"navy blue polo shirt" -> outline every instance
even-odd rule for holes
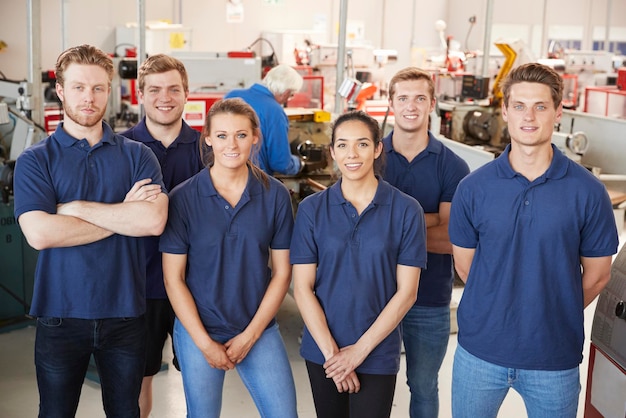
[[[177,138],[167,148],[158,140],[152,137],[147,128],[145,116],[138,124],[121,134],[126,137],[143,143],[153,151],[160,163],[164,183],[167,190],[171,190],[183,181],[189,178],[204,168],[200,154],[198,141],[200,137],[200,133],[189,126],[186,122],[182,120],[182,128]],[[163,280],[162,259],[159,249],[159,237],[145,237],[144,242],[147,264],[146,297],[150,299],[166,299],[167,296]]]
[[[161,237],[160,250],[164,253],[188,255],[186,283],[192,293],[202,321],[209,333],[215,338],[226,340],[242,332],[256,313],[270,281],[271,272],[268,266],[270,248],[278,250],[289,248],[293,226],[293,218],[290,195],[285,186],[270,176],[269,190],[251,173],[247,185],[237,205],[233,207],[219,195],[213,184],[208,170],[203,170],[171,191],[169,219],[165,230]]]
[[[418,200],[425,213],[438,213],[441,202],[451,202],[459,182],[469,173],[469,168],[466,162],[438,140],[429,131],[429,141],[427,147],[410,162],[401,154],[394,150],[392,141],[393,131],[383,141],[386,160],[383,177],[389,183]],[[452,256],[448,254],[438,254],[428,252],[428,267],[421,274],[416,305],[437,307],[450,305],[454,275]]]
[[[476,250],[457,315],[459,326],[458,343],[470,353],[484,360],[504,367],[541,370],[564,370],[574,368],[581,362],[584,337],[583,297],[580,257],[598,257],[616,254],[618,239],[611,203],[604,185],[582,166],[569,159],[553,146],[554,157],[548,169],[543,175],[531,182],[513,170],[509,162],[510,145],[499,158],[478,169],[462,180],[453,199],[449,231],[452,244]]]
[[[397,290],[396,272],[398,264],[422,268],[426,267],[425,227],[422,208],[416,200],[394,188],[380,178],[376,195],[368,207],[359,215],[356,210],[343,196],[341,190],[341,180],[326,190],[307,197],[299,204],[290,253],[291,264],[318,264],[314,291],[325,313],[329,330],[340,348],[354,344],[374,322]],[[401,331],[399,326],[377,346],[356,370],[361,373],[378,374],[395,374],[399,371]],[[309,332],[305,327],[300,353],[305,359],[322,365],[326,361]]]
[[[52,214],[56,213],[57,204],[79,200],[109,203],[123,202],[127,193],[138,180],[150,178],[165,190],[158,162],[153,153],[144,145],[115,134],[107,124],[103,123],[103,139],[91,148],[86,139],[76,139],[65,133],[62,122],[51,136],[27,149],[19,157],[16,164],[14,185],[16,218],[29,211],[42,211]],[[137,317],[145,312],[145,262],[142,239],[114,234],[108,238],[85,245],[70,247],[45,249],[40,252],[36,268],[34,291],[30,315],[37,316],[68,317],[87,319],[119,317]]]

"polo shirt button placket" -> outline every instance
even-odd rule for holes
[[[358,245],[358,236],[357,234],[359,229],[358,227],[358,223],[353,227],[351,235],[351,244],[354,245]]]
[[[524,207],[528,207],[530,205],[530,201],[528,196],[531,192],[531,188],[530,187],[526,189],[523,194],[522,203]]]

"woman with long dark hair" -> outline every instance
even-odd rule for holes
[[[366,113],[357,111],[341,115],[334,124],[329,151],[341,175],[340,180],[327,189],[310,196],[300,203],[294,229],[290,255],[293,268],[295,298],[306,326],[302,339],[301,354],[306,360],[317,416],[327,418],[390,417],[400,359],[401,335],[399,323],[415,301],[420,273],[426,264],[425,228],[423,210],[416,200],[394,188],[377,175],[375,169],[382,152],[381,134],[377,122]]]

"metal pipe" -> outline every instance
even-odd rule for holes
[[[139,68],[145,59],[146,53],[146,30],[145,7],[145,0],[137,0],[138,26],[139,39],[137,53],[137,68]],[[144,110],[141,104],[139,107],[139,119],[143,118],[144,114]]]
[[[607,52],[611,51],[610,50],[610,36],[611,16],[612,4],[612,0],[607,0],[606,25],[605,23],[605,33],[604,50]]]
[[[44,126],[44,113],[42,95],[41,49],[41,0],[27,0],[27,21],[28,59],[28,81],[32,88],[30,109],[32,109],[30,117],[33,121],[41,126]]]
[[[593,25],[592,20],[593,12],[592,14],[594,4],[593,0],[586,0],[587,18],[585,24],[583,35],[583,43],[581,46],[581,50],[593,50]]]
[[[138,31],[138,39],[137,60],[138,68],[144,60],[146,53],[146,30],[145,7],[145,0],[137,0],[137,9]]]
[[[66,10],[66,6],[67,0],[62,0],[61,3],[61,22],[62,28],[61,26],[62,33],[61,46],[61,50],[64,51],[68,48],[68,40],[67,31],[68,23]]]
[[[491,30],[493,14],[493,6],[494,0],[487,0],[487,5],[485,17],[485,28],[483,48],[482,75],[483,78],[489,78],[489,61],[491,41]]]
[[[341,0],[340,5],[339,28],[339,34],[337,52],[336,83],[335,81],[335,103],[334,110],[335,114],[341,114],[343,111],[343,99],[339,92],[339,90],[344,78],[344,72],[346,48],[347,12],[348,0]]]
[[[182,0],[177,0],[174,2],[177,3],[178,8],[177,6],[176,8],[176,4],[173,5],[174,9],[174,18],[173,22],[178,24],[182,24],[182,8],[183,8],[182,4]]]
[[[543,3],[542,26],[541,49],[540,48],[541,56],[547,58],[548,56],[548,30],[549,30],[547,18],[547,8],[548,0],[544,0]]]
[[[381,48],[385,48],[385,33],[386,5],[386,0],[382,0],[381,24],[381,28],[380,45]]]
[[[417,42],[415,37],[417,12],[416,6],[417,0],[413,0],[412,5],[412,13],[411,34],[411,48],[415,47],[417,46]]]

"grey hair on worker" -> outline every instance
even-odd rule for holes
[[[295,69],[288,65],[284,64],[280,64],[269,71],[261,82],[275,95],[280,95],[288,91],[295,92],[300,90],[303,84],[303,78]]]

